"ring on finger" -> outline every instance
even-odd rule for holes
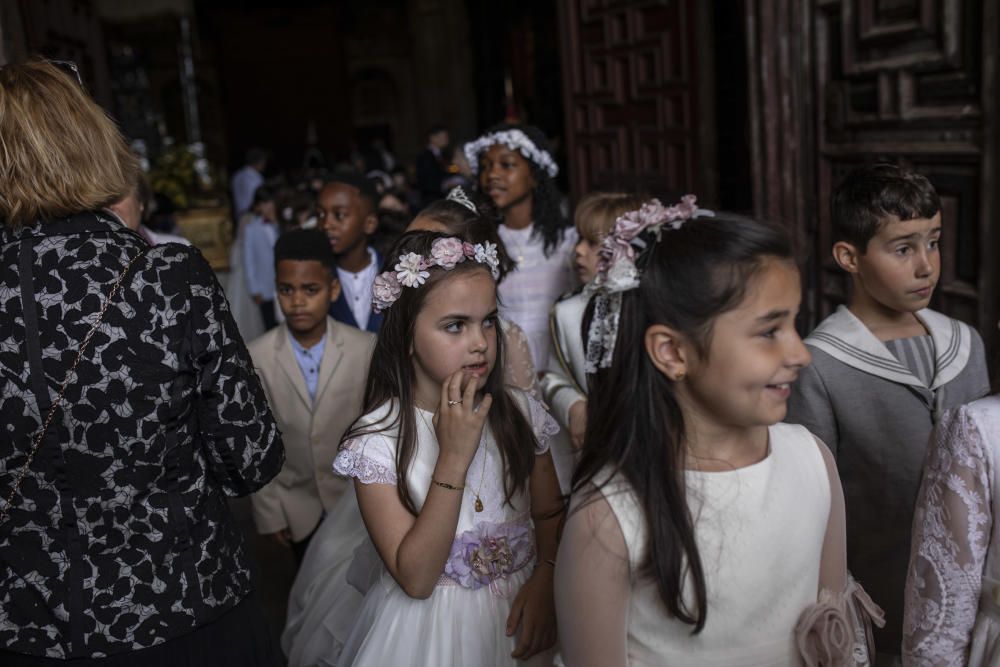
[[[460,399],[461,400],[449,400],[448,403],[449,408],[450,406],[461,405],[464,401]]]

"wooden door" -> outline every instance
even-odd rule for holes
[[[999,0],[746,0],[746,18],[750,48],[754,125],[755,206],[759,214],[787,221],[804,242],[813,260],[808,278],[811,326],[846,299],[846,278],[831,259],[830,194],[843,175],[853,167],[876,160],[897,162],[928,176],[942,197],[943,212],[942,275],[932,307],[978,327],[991,348],[997,347],[1000,236],[995,218],[1000,211],[998,113],[998,43],[1000,36]]]
[[[713,179],[709,177],[714,163],[711,86],[700,73],[706,68],[704,47],[710,30],[705,17],[707,3],[690,0],[559,0],[559,16],[563,71],[563,93],[566,121],[566,151],[571,193],[576,197],[596,189],[646,190],[656,194],[697,192],[704,201],[714,201]]]

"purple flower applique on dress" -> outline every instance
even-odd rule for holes
[[[504,579],[529,563],[534,556],[534,541],[531,525],[525,520],[498,524],[480,524],[476,529],[462,533],[454,540],[450,555],[445,565],[444,575],[462,586],[473,590],[488,586],[494,589],[497,580]]]

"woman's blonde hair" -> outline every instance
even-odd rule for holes
[[[77,83],[54,65],[43,60],[0,67],[0,224],[18,226],[107,206],[121,199],[131,191],[138,165],[116,125]]]
[[[574,213],[574,223],[581,237],[594,244],[600,243],[613,227],[618,217],[630,211],[639,209],[648,198],[638,194],[603,192],[595,192],[587,195],[579,202]]]

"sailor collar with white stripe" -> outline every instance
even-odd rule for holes
[[[970,326],[930,309],[921,310],[914,314],[930,333],[935,347],[935,377],[930,388],[925,384],[898,360],[889,350],[847,307],[842,305],[806,338],[806,343],[829,354],[843,363],[861,371],[899,383],[916,387],[935,390],[951,381],[963,371],[970,357],[972,341]]]

